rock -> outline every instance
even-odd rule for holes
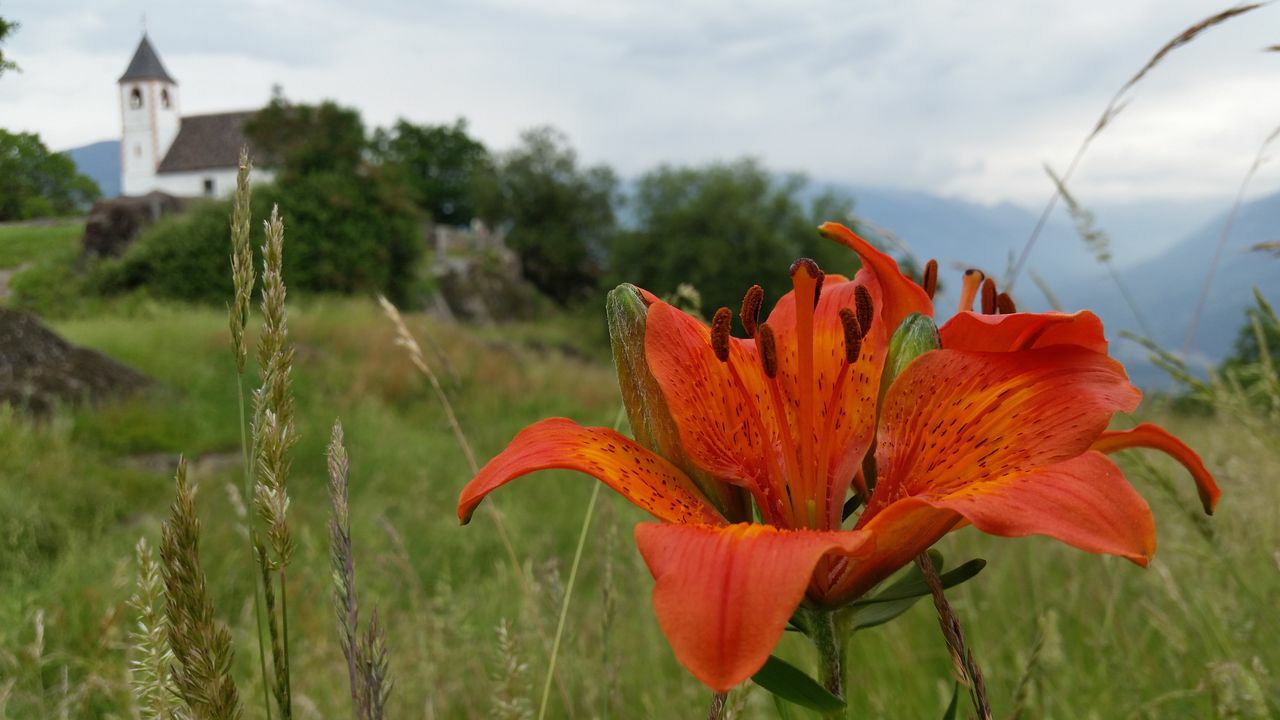
[[[434,227],[428,232],[434,251],[433,274],[439,291],[435,299],[436,310],[446,316],[463,320],[488,322],[529,319],[536,316],[542,305],[541,298],[535,289],[521,277],[518,257],[504,245],[504,234],[490,230],[477,221],[470,228]]]
[[[98,201],[93,206],[87,220],[82,242],[82,257],[94,259],[121,256],[142,230],[162,217],[180,213],[185,209],[185,202],[180,198],[159,191],[140,196],[125,196]]]
[[[96,351],[71,345],[29,313],[0,308],[0,404],[9,404],[38,415],[47,413],[57,405],[99,401],[136,392],[152,385],[152,380]]]

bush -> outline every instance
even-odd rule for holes
[[[285,185],[256,186],[253,203],[253,243],[256,252],[263,241],[261,221],[268,217],[273,205],[278,205],[286,227],[285,271],[292,289],[320,292],[359,293],[381,292],[401,303],[411,301],[422,248],[419,219],[413,207],[392,187],[381,181],[375,169],[364,177],[335,173],[310,174]],[[232,294],[229,264],[229,201],[200,203],[182,216],[166,218],[144,232],[120,261],[105,263],[95,273],[95,287],[104,292],[117,292],[145,286],[156,295],[187,300],[221,302]]]

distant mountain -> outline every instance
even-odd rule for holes
[[[104,198],[114,197],[120,194],[120,163],[119,148],[120,144],[118,140],[106,140],[64,151],[69,155],[80,173],[88,176],[98,184]]]
[[[1226,218],[1225,213],[1207,223],[1155,257],[1123,269],[1117,273],[1144,321],[1140,324],[1111,277],[1101,273],[1064,286],[1062,294],[1064,304],[1095,308],[1104,319],[1113,338],[1121,330],[1149,336],[1163,347],[1176,351],[1181,350]],[[1188,359],[1194,366],[1217,362],[1230,353],[1234,341],[1245,320],[1244,310],[1254,302],[1253,290],[1256,286],[1271,303],[1280,303],[1280,260],[1272,255],[1248,250],[1256,243],[1280,240],[1280,192],[1246,203],[1241,208],[1224,249]],[[1115,348],[1134,359],[1144,356],[1136,347],[1126,343],[1127,349]],[[1137,380],[1149,379],[1149,374],[1135,374]]]

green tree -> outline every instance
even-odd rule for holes
[[[392,179],[403,184],[419,207],[426,211],[436,223],[456,226],[469,224],[476,214],[476,195],[478,183],[485,182],[492,171],[492,163],[486,147],[468,134],[466,120],[460,118],[452,125],[415,125],[402,119],[391,129],[378,129],[374,135],[373,145],[375,153]]]
[[[0,221],[25,219],[73,214],[83,209],[100,196],[100,190],[93,180],[78,173],[74,164],[66,154],[50,152],[36,133],[12,133],[0,128]]]
[[[245,124],[244,131],[252,146],[257,164],[280,171],[283,180],[288,181],[313,173],[330,172],[354,174],[364,166],[368,145],[362,120],[357,110],[340,106],[330,100],[317,105],[290,103],[277,89],[272,101]]]
[[[18,23],[6,20],[0,16],[0,44],[21,26]],[[0,47],[0,76],[4,75],[6,71],[16,71],[20,68],[11,59],[7,58],[2,47]]]
[[[525,132],[518,147],[500,156],[494,176],[478,197],[481,217],[507,230],[507,245],[518,255],[524,277],[545,294],[562,304],[584,297],[599,286],[605,253],[616,230],[614,203],[619,181],[608,166],[582,167],[565,134],[547,126]]]
[[[858,267],[852,254],[818,237],[815,226],[826,220],[844,220],[853,208],[851,199],[823,192],[806,203],[807,180],[797,175],[779,178],[751,159],[715,164],[699,167],[660,167],[640,177],[632,199],[635,227],[619,236],[610,257],[613,280],[633,282],[661,295],[671,292],[681,283],[690,283],[701,293],[705,308],[736,307],[751,284],[763,284],[770,298],[775,299],[789,288],[788,267],[798,257],[812,257],[828,272],[851,274]]]

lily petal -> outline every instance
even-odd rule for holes
[[[982,353],[946,349],[929,352],[916,359],[895,381],[885,397],[877,451],[878,482],[861,522],[866,522],[889,503],[906,496],[925,495],[936,498],[972,486],[1006,480],[1083,454],[1105,429],[1114,412],[1134,410],[1142,394],[1129,383],[1122,367],[1108,356],[1070,345],[1016,352]]]
[[[968,522],[951,509],[937,507],[919,498],[907,497],[890,504],[859,528],[867,532],[871,539],[869,543],[870,551],[839,568],[839,577],[827,595],[827,601],[834,605],[857,599],[911,561],[916,556],[925,551],[946,534]]]
[[[1057,345],[1076,345],[1104,354],[1109,350],[1101,321],[1093,312],[1083,311],[1072,313],[1018,313],[1003,315],[988,315],[964,311],[957,314],[939,329],[944,348],[961,350],[995,352],[1035,349]]]
[[[680,434],[681,444],[692,460],[711,475],[729,480],[749,488],[758,487],[768,475],[766,444],[776,444],[780,430],[771,406],[753,342],[731,339],[728,363],[716,359],[710,344],[710,330],[704,323],[665,303],[657,302],[650,306],[647,319],[645,350],[650,370],[660,385]]]
[[[932,302],[921,286],[902,273],[896,261],[890,256],[878,250],[868,242],[841,224],[828,222],[819,227],[819,231],[823,236],[852,249],[857,253],[863,265],[873,276],[881,291],[880,303],[883,307],[880,316],[887,327],[886,332],[891,335],[901,321],[914,311],[932,317],[934,312]]]
[[[1143,423],[1130,430],[1105,432],[1093,443],[1093,449],[1108,454],[1126,449],[1142,447],[1160,450],[1171,456],[1186,468],[1195,479],[1199,496],[1206,514],[1212,515],[1221,493],[1213,477],[1206,468],[1198,454],[1180,440],[1157,425],[1149,423]]]
[[[763,666],[802,599],[816,565],[825,554],[855,555],[864,549],[868,535],[860,532],[789,531],[758,524],[740,524],[718,527],[641,523],[634,528],[639,549],[656,581],[652,599],[661,626],[680,662],[711,689],[723,692],[751,676]]]
[[[556,469],[575,470],[595,477],[656,518],[667,522],[724,524],[725,520],[696,488],[687,476],[667,461],[613,430],[599,427],[585,427],[565,418],[551,418],[536,423],[522,430],[504,451],[487,463],[463,490],[459,498],[458,517],[463,524],[469,522],[477,506],[489,493],[514,479],[539,470]]]
[[[1005,537],[1045,535],[1088,552],[1121,556],[1145,567],[1155,551],[1155,525],[1149,506],[1127,481],[1118,467],[1101,453],[1088,452],[1081,456],[1025,474],[973,485],[939,498],[922,498],[933,506],[953,510],[962,515],[982,532]]]

